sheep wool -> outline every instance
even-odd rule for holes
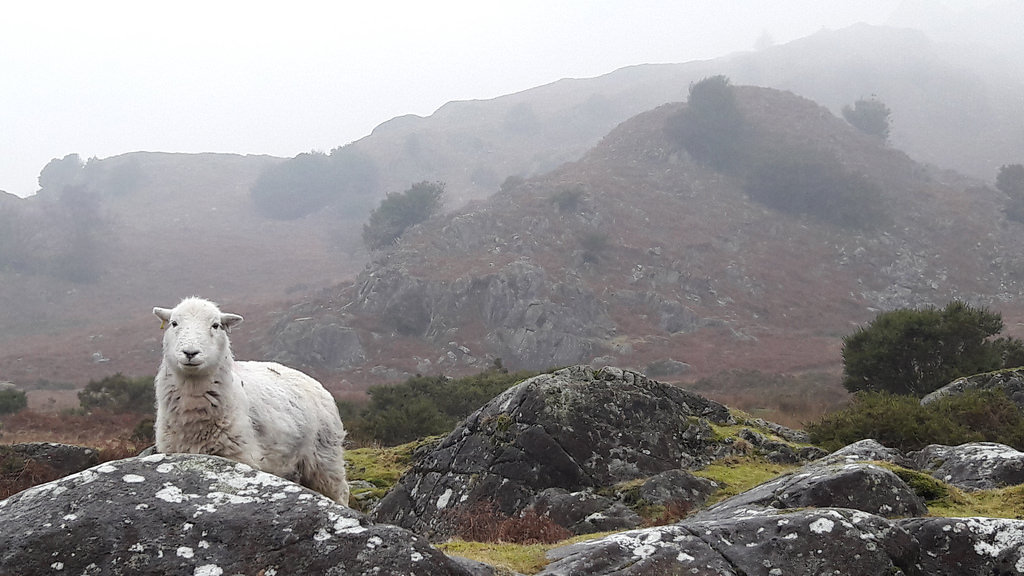
[[[222,312],[214,302],[190,296],[171,309],[157,307],[152,310],[163,323],[163,359],[155,381],[157,415],[155,429],[157,451],[165,453],[198,453],[222,456],[299,483],[347,506],[349,494],[344,462],[343,443],[346,434],[333,397],[318,381],[299,371],[273,362],[234,361],[227,332],[243,320],[241,316]]]

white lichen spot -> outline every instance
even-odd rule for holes
[[[68,521],[72,521],[77,519],[77,515],[72,513],[66,515],[62,517],[62,520]]]
[[[313,539],[318,542],[322,542],[331,538],[331,534],[325,529],[321,528],[314,534]]]
[[[221,576],[223,573],[223,569],[218,566],[214,564],[207,564],[196,568],[193,573],[193,576]]]
[[[174,472],[176,470],[176,466],[170,463],[166,463],[158,466],[156,469],[157,472],[163,474]]]
[[[383,540],[377,536],[373,536],[368,539],[366,543],[366,547],[370,549],[374,549],[379,546],[383,545]]]
[[[149,505],[146,503],[141,503],[135,506],[135,510],[137,510],[141,511],[149,509]]]
[[[139,553],[144,552],[144,545],[141,543],[136,543],[131,546],[127,549],[131,552],[134,552]]]
[[[109,464],[105,464],[94,469],[98,472],[103,473],[112,473],[117,471],[117,468]]]
[[[410,558],[412,562],[420,562],[423,558],[422,554],[416,551],[413,551]]]
[[[453,494],[452,488],[448,488],[438,499],[436,505],[437,509],[441,509],[446,508]]]
[[[162,453],[157,453],[141,458],[140,461],[147,463],[155,463],[162,462],[166,457],[166,455]]]
[[[182,490],[176,486],[172,485],[165,485],[165,487],[155,493],[156,498],[172,503],[180,503],[185,500],[185,496]]]
[[[646,544],[633,549],[633,555],[642,558],[646,558],[654,554],[657,550],[656,546]]]
[[[677,562],[692,562],[696,558],[684,552],[680,552],[676,557]]]
[[[186,532],[190,530],[195,526],[191,523],[185,522],[182,526],[182,532]]]
[[[202,549],[206,549],[210,548],[210,543],[204,540],[200,540],[197,545],[198,547]]]
[[[798,534],[794,532],[795,533],[790,533],[783,537],[784,540],[793,540],[798,538],[799,536]]]
[[[122,481],[129,483],[141,483],[145,481],[145,478],[142,476],[134,474],[127,474],[122,477]]]
[[[366,531],[367,529],[361,526],[359,520],[356,518],[340,517],[334,522],[333,530],[337,533],[358,534]]]
[[[51,568],[52,568],[57,571],[59,571],[63,570],[64,566],[65,565],[61,562],[55,562],[51,564]]]
[[[820,518],[809,525],[809,529],[813,532],[819,534],[831,532],[835,524],[833,521],[826,518]]]
[[[190,559],[194,557],[194,550],[190,547],[182,546],[177,548],[176,555],[183,558]]]

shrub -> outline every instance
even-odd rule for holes
[[[861,390],[885,391],[921,397],[959,377],[1004,368],[1004,362],[1018,362],[1024,346],[1018,339],[987,339],[1003,330],[1002,316],[983,307],[976,308],[959,301],[952,301],[943,308],[901,309],[880,313],[870,324],[843,338],[844,385],[850,392]]]
[[[877,138],[884,142],[888,139],[890,127],[889,118],[891,111],[884,103],[876,99],[858,99],[852,107],[848,105],[843,107],[842,112],[844,118],[853,126],[864,133]]]
[[[296,219],[318,211],[341,200],[345,201],[346,208],[360,218],[370,209],[368,199],[377,193],[377,168],[371,159],[349,147],[334,149],[330,155],[319,152],[304,153],[267,168],[262,172],[250,190],[251,197],[258,211],[267,217],[284,220]]]
[[[813,443],[827,450],[835,450],[862,439],[871,438],[887,446],[904,451],[919,450],[930,444],[958,445],[963,443],[983,441],[1004,443],[1019,450],[1024,448],[1024,414],[1002,391],[972,391],[948,397],[923,405],[913,396],[871,391],[858,392],[849,407],[826,415],[806,428]]]
[[[572,533],[549,518],[529,509],[516,516],[507,516],[495,510],[494,505],[480,502],[466,509],[459,510],[452,515],[452,521],[457,528],[456,535],[464,540],[482,542],[501,542],[523,544],[550,544],[559,542],[570,537]]]
[[[443,376],[415,376],[401,383],[375,386],[368,391],[371,400],[361,409],[346,403],[339,404],[341,412],[348,415],[346,426],[353,441],[362,442],[376,441],[388,445],[396,445],[424,437],[449,432],[457,423],[507,388],[535,374],[531,372],[511,373],[496,367],[472,376],[454,379]]]
[[[553,193],[550,199],[558,208],[560,213],[570,213],[578,210],[585,193],[582,186],[577,185],[573,187],[563,187]]]
[[[869,228],[885,222],[882,190],[867,177],[847,171],[834,155],[806,150],[767,151],[748,173],[744,186],[751,199],[783,212],[808,215],[837,225],[855,228]]]
[[[15,413],[27,407],[27,398],[24,391],[19,390],[13,389],[0,389],[0,415]]]
[[[441,208],[444,191],[444,184],[440,182],[433,183],[424,181],[414,185],[403,193],[388,193],[377,208],[370,213],[368,222],[364,224],[362,236],[367,247],[371,249],[380,249],[394,244],[408,228],[426,220]]]
[[[690,86],[687,107],[666,121],[666,130],[669,137],[677,142],[695,159],[720,170],[734,170],[741,162],[743,155],[743,137],[747,129],[746,123],[737,106],[732,86],[726,76],[720,75],[706,78]]]
[[[130,378],[118,373],[97,381],[90,381],[78,395],[80,406],[87,411],[101,409],[116,413],[155,413],[155,398],[154,381],[152,377]]]

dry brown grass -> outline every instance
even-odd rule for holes
[[[135,429],[146,416],[138,414],[115,414],[103,411],[81,414],[67,411],[59,413],[25,410],[3,417],[2,442],[8,444],[35,442],[52,442],[96,448],[102,461],[118,459],[136,455],[150,443],[133,437]]]
[[[509,517],[495,510],[494,505],[482,502],[453,514],[453,522],[458,527],[457,536],[463,540],[481,542],[500,542],[522,544],[549,544],[562,541],[573,535],[569,530],[557,524],[548,517],[529,510],[518,516]]]

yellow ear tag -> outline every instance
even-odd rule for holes
[[[162,331],[165,327],[165,322],[163,319],[161,322],[160,328]]]

